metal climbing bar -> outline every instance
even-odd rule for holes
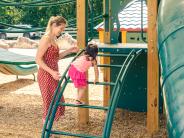
[[[133,50],[132,50],[126,59],[123,65],[117,78],[115,87],[113,88],[112,95],[110,101],[109,109],[108,111],[106,120],[103,132],[103,136],[101,137],[105,138],[109,138],[110,136],[112,125],[113,119],[115,112],[115,110],[117,106],[122,89],[124,85],[123,85],[125,81],[125,79],[130,67],[138,56],[144,51],[142,50],[140,50],[136,52]]]
[[[99,54],[96,56],[105,57],[125,57],[129,55],[127,54]]]
[[[49,138],[50,134],[52,134],[51,131],[55,116],[57,109],[59,105],[60,100],[63,95],[63,93],[68,83],[67,84],[67,80],[70,78],[68,77],[67,76],[66,80],[61,87],[61,89],[57,96],[57,100],[56,98],[52,111],[51,109],[51,113],[49,117],[51,117],[48,119],[51,119],[47,122],[48,124],[45,130],[46,130],[46,136],[44,137]]]
[[[95,86],[96,85],[107,85],[114,86],[116,84],[112,82],[96,82]],[[94,82],[89,81],[86,83],[90,84],[94,84]],[[69,83],[74,83],[70,80],[68,80]]]
[[[101,138],[103,137],[89,135],[83,134],[76,134],[62,131],[51,131],[52,134],[61,135],[71,136],[76,137],[89,138]]]
[[[105,64],[96,65],[99,67],[112,67],[121,68],[123,66],[121,65],[115,65]]]
[[[108,110],[108,107],[99,106],[87,105],[79,105],[67,103],[60,103],[59,105],[72,107],[76,107],[87,108],[95,109],[104,110]]]
[[[114,86],[110,101],[110,103],[109,107],[96,106],[90,105],[78,105],[67,103],[61,103],[60,100],[67,85],[67,84],[71,82],[71,81],[68,75],[67,77],[66,74],[68,71],[70,64],[68,67],[65,71],[60,82],[59,81],[59,88],[62,82],[61,90],[57,89],[55,92],[55,94],[50,107],[49,110],[46,121],[44,125],[43,131],[42,134],[42,138],[49,138],[51,134],[62,135],[72,136],[76,137],[95,138],[109,138],[110,136],[111,129],[112,125],[113,117],[115,113],[115,108],[116,110],[117,105],[123,86],[126,76],[127,72],[129,71],[131,66],[135,60],[140,54],[142,50],[137,52],[134,51],[136,50],[132,50],[127,57],[124,62],[121,68],[115,83],[109,82],[111,83],[103,82],[96,83],[96,85],[106,85],[110,84]],[[92,136],[84,134],[75,134],[67,132],[58,131],[52,130],[52,127],[55,116],[58,106],[64,106],[77,107],[94,109],[103,110],[107,110],[107,115],[104,128],[103,131],[103,135],[99,137],[97,136]],[[83,51],[75,57],[72,61],[73,62]],[[88,82],[88,84],[95,84],[92,82]],[[62,81],[65,80],[64,82]]]

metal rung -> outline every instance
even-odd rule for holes
[[[114,86],[116,84],[112,82],[98,82],[94,85],[107,85]],[[88,82],[88,84],[94,84],[94,82]]]
[[[77,137],[90,138],[101,138],[103,137],[89,135],[83,134],[76,134],[62,131],[51,131],[50,130],[51,134],[61,135],[72,136]],[[47,129],[47,131],[48,131],[48,130]]]
[[[105,64],[96,65],[99,67],[114,67],[121,68],[123,66],[121,65],[113,65]]]
[[[107,85],[114,86],[116,84],[113,82],[98,82],[94,85]],[[94,84],[94,82],[89,82],[89,81],[86,83],[90,84]],[[70,80],[68,80],[68,83],[74,83]]]
[[[127,54],[99,54],[96,56],[109,57],[125,57],[129,55]]]
[[[65,106],[76,107],[86,108],[95,109],[104,110],[108,110],[108,107],[99,106],[87,105],[80,105],[67,103],[60,103],[59,105]]]

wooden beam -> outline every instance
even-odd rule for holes
[[[159,129],[159,64],[158,60],[157,41],[157,0],[149,0],[147,1],[148,11],[148,85],[147,100],[148,98],[147,109],[147,129],[149,133],[153,133]]]
[[[121,31],[121,39],[123,44],[126,44],[127,42],[127,31]]]
[[[111,31],[109,27],[111,22],[109,17],[104,19],[105,24],[103,34],[104,32],[104,38],[103,36],[104,43],[111,43],[111,39],[110,32]],[[103,106],[107,106],[109,105],[110,95],[110,86],[104,86],[103,89]],[[110,11],[111,9],[109,5],[109,0],[103,0],[103,9],[104,14],[107,14],[108,12],[108,16],[111,16],[111,12]],[[104,68],[103,71],[103,78],[104,82],[110,82],[110,68]],[[103,64],[110,64],[110,57],[103,57]]]
[[[110,86],[104,86],[103,91],[103,106],[109,106],[110,94]],[[103,71],[103,78],[104,82],[110,82],[110,68],[104,68]],[[110,64],[110,57],[103,57],[103,61],[104,59],[103,64]]]
[[[87,14],[86,16],[87,10],[87,0],[77,0],[77,39],[78,45],[80,48],[84,48],[86,46],[87,38],[86,29],[87,31]],[[82,108],[78,108],[78,114],[79,122],[79,126],[81,126],[86,125],[89,121],[89,109]],[[84,97],[82,100],[87,104],[89,103],[88,92],[88,87],[87,87]]]

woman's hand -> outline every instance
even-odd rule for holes
[[[73,47],[68,50],[72,53],[77,53],[79,50],[80,49],[76,46]]]
[[[56,80],[59,80],[61,77],[60,73],[56,71],[54,71],[51,73],[52,77]]]
[[[59,59],[61,59],[67,55],[72,53],[76,53],[80,50],[79,49],[78,47],[73,47],[69,49],[64,51],[63,53],[62,51],[59,55]]]

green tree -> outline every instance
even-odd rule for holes
[[[46,26],[48,21],[51,16],[60,15],[64,16],[67,20],[71,20],[71,18],[74,22],[72,23],[76,23],[75,18],[76,20],[76,3],[67,3],[69,4],[60,5],[49,7],[41,7],[43,6],[37,7],[33,7],[17,6],[13,6],[1,7],[0,10],[0,16],[1,22],[11,24],[28,24],[32,25],[36,27],[44,27]],[[94,11],[94,16],[102,15],[102,0],[93,0],[92,7],[93,5]],[[11,0],[11,2],[33,2],[33,0]],[[103,19],[99,20],[94,24],[101,22],[102,20]],[[55,2],[59,1],[61,0],[53,0],[52,3]]]

